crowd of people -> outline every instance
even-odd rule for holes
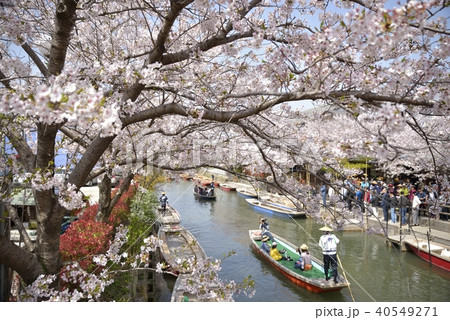
[[[436,185],[431,185],[426,186],[419,184],[413,184],[408,181],[393,183],[387,183],[383,181],[370,181],[367,179],[357,180],[349,177],[342,182],[342,185],[338,191],[333,187],[327,187],[324,183],[321,187],[322,205],[327,206],[327,200],[335,198],[335,194],[339,195],[340,200],[345,202],[347,209],[352,210],[356,205],[362,213],[368,212],[378,217],[378,211],[382,212],[383,221],[390,221],[394,223],[400,222],[401,226],[409,223],[416,226],[420,224],[419,216],[429,216],[434,219],[447,220],[450,207],[444,192],[438,192]],[[399,221],[396,220],[399,215]]]

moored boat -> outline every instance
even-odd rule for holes
[[[236,187],[233,186],[225,183],[221,183],[219,186],[220,189],[226,191],[236,191]]]
[[[257,198],[258,196],[257,192],[253,190],[245,188],[236,188],[236,193],[242,197],[247,198]]]
[[[188,181],[193,179],[193,176],[189,174],[180,174],[180,177],[185,180]]]
[[[158,229],[158,237],[162,240],[162,244],[160,248],[160,251],[162,258],[166,264],[169,271],[176,275],[184,273],[189,273],[193,270],[186,269],[183,264],[183,261],[190,259],[203,260],[207,258],[202,248],[193,235],[186,229],[178,224],[176,225],[165,225]]]
[[[249,234],[252,246],[258,254],[259,254],[282,274],[294,283],[312,292],[317,293],[341,290],[349,285],[341,275],[338,275],[338,282],[336,283],[332,280],[326,281],[324,273],[323,262],[311,255],[311,262],[313,266],[312,270],[304,271],[294,268],[294,264],[300,255],[296,251],[296,246],[276,234],[272,233],[274,239],[278,244],[277,248],[280,250],[285,249],[287,255],[294,259],[293,261],[285,260],[278,260],[278,262],[260,248],[261,242],[261,230],[249,230]],[[268,241],[269,245],[272,241]]]
[[[168,206],[167,204],[165,212],[161,206],[158,207],[158,221],[162,224],[176,224],[180,223],[181,219],[181,217],[177,210],[169,205]]]
[[[278,214],[285,215],[293,217],[305,217],[305,213],[279,205],[263,200],[263,201],[253,198],[247,198],[246,201],[256,210],[269,214]]]
[[[282,195],[275,193],[265,193],[261,195],[260,195],[259,199],[261,200],[265,200],[277,206],[279,206],[283,208],[292,209],[296,209],[296,207],[294,203],[291,199],[284,195]]]
[[[429,243],[426,239],[409,239],[404,241],[406,246],[415,254],[422,259],[428,262],[431,262],[431,264],[450,272],[450,247],[445,245],[430,241]]]

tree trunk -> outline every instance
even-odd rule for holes
[[[59,250],[61,227],[63,216],[67,210],[58,204],[57,196],[52,188],[47,190],[34,190],[33,194],[36,202],[37,220],[37,233],[36,254],[46,274],[57,274],[60,270],[61,262]],[[38,127],[36,167],[44,171],[49,171],[54,174],[55,143],[58,130],[58,125],[44,125],[40,124]]]
[[[109,174],[104,174],[99,185],[99,206],[96,218],[96,220],[101,222],[105,222],[108,220],[110,213],[109,209],[111,201],[111,178],[107,175]]]

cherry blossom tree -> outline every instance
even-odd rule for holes
[[[47,0],[4,1],[0,10],[1,37],[0,88],[1,138],[15,150],[0,160],[0,171],[27,177],[36,202],[38,229],[37,242],[33,252],[16,246],[0,234],[0,262],[16,270],[28,284],[43,274],[56,274],[60,271],[59,244],[60,225],[65,212],[83,205],[79,188],[98,175],[110,175],[127,164],[126,176],[154,167],[180,171],[209,165],[233,172],[238,165],[253,173],[266,172],[272,176],[273,184],[294,195],[301,186],[286,174],[292,166],[307,164],[312,174],[324,166],[347,175],[339,160],[360,155],[376,159],[386,172],[395,174],[408,168],[409,172],[433,174],[443,187],[448,187],[448,137],[449,96],[448,74],[449,34],[444,14],[447,4],[445,0],[391,2],[382,0],[288,0],[284,1],[186,0],[145,1]],[[57,155],[66,155],[67,177],[55,175]],[[320,105],[325,112],[304,114],[303,106]],[[9,204],[12,194],[2,190],[2,202]]]

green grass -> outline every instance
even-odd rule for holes
[[[289,269],[291,271],[309,279],[324,278],[324,272],[316,267],[314,265],[312,269],[313,270],[306,271],[302,271],[299,269],[294,268],[295,261],[297,261],[299,257],[299,254],[290,250],[290,248],[286,247],[281,243],[277,242],[278,243],[277,248],[278,250],[282,250],[282,249],[286,250],[288,256],[290,256],[293,260],[294,261],[280,260],[279,259],[278,263]],[[259,247],[261,243],[261,241],[255,241]],[[271,246],[271,241],[268,241],[269,247]]]

